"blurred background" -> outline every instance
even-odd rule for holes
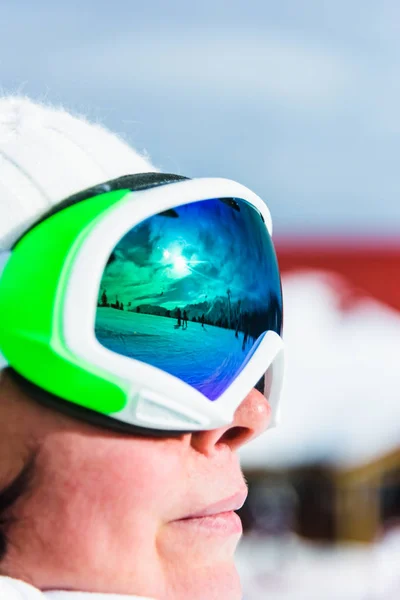
[[[248,446],[242,453],[242,462],[249,485],[249,499],[241,513],[245,531],[237,559],[243,582],[245,600],[271,599],[375,600],[400,597],[400,166],[400,4],[395,0],[279,0],[204,0],[200,2],[115,0],[111,2],[0,0],[0,92],[15,93],[58,104],[106,125],[149,156],[161,170],[193,176],[223,176],[243,182],[266,200],[273,214],[277,252],[283,273],[287,354],[287,382],[282,403],[282,425]]]

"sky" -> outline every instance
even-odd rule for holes
[[[398,236],[400,219],[398,155],[400,151],[400,6],[397,0],[339,0],[335,1],[209,0],[189,3],[181,0],[139,2],[132,0],[69,2],[5,0],[1,3],[0,42],[0,84],[3,94],[17,93],[64,106],[108,126],[141,151],[149,155],[156,166],[165,171],[191,176],[220,176],[238,180],[257,192],[272,210],[276,235],[389,236]]]

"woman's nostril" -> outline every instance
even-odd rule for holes
[[[249,430],[245,427],[235,426],[228,429],[220,439],[220,443],[228,443],[233,441],[238,442],[242,442],[250,434]]]

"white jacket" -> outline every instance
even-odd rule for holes
[[[83,592],[61,591],[42,592],[36,588],[22,581],[14,579],[8,577],[0,576],[0,600],[150,600],[152,599],[142,597],[129,595],[109,594]]]

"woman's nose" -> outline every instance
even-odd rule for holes
[[[226,444],[234,451],[238,450],[241,446],[262,433],[267,429],[271,418],[271,407],[263,394],[253,388],[251,391],[236,410],[232,424],[209,431],[196,432],[192,434],[192,445],[195,449],[204,454],[211,454],[218,444]]]

